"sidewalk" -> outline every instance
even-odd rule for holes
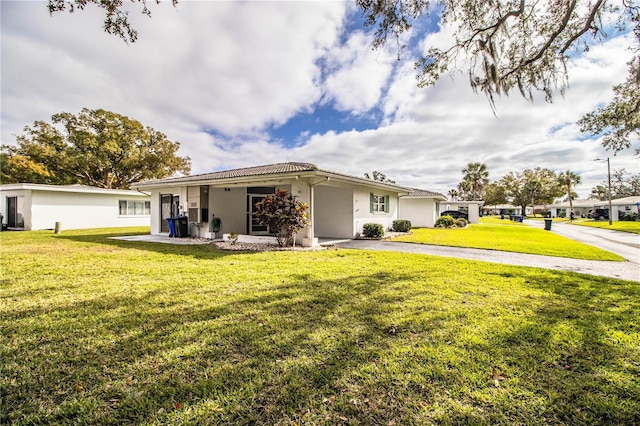
[[[640,282],[640,263],[628,262],[595,261],[536,255],[499,251],[467,248],[407,243],[372,240],[348,240],[337,243],[339,248],[391,251],[449,257],[521,266],[534,267],[580,273],[604,277]]]

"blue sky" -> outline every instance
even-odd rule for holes
[[[547,167],[557,171],[570,169],[581,174],[583,182],[577,191],[582,198],[606,177],[606,167],[592,159],[607,156],[598,139],[580,133],[575,123],[584,114],[612,99],[612,86],[625,80],[629,41],[621,36],[610,37],[604,44],[574,58],[569,68],[569,90],[550,105],[541,100],[531,103],[514,94],[497,100],[495,116],[483,95],[472,93],[465,75],[444,76],[434,87],[417,89],[413,62],[427,45],[446,45],[451,32],[439,26],[436,15],[431,15],[402,40],[408,45],[398,62],[395,42],[378,51],[371,50],[371,34],[363,30],[360,14],[349,1],[238,2],[181,0],[176,9],[166,2],[151,4],[152,18],[141,16],[139,5],[129,4],[131,20],[139,33],[138,43],[128,45],[102,31],[102,12],[91,6],[81,13],[48,15],[45,1],[2,1],[1,144],[12,144],[25,126],[63,111],[78,113],[83,107],[108,109],[132,117],[180,142],[180,154],[191,156],[193,173],[288,161],[312,162],[325,169],[357,175],[377,169],[400,184],[446,193],[460,181],[462,168],[469,162],[487,162],[491,180],[508,173],[534,167]],[[639,173],[637,157],[630,150],[612,157],[612,168]]]

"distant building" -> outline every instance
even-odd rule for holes
[[[588,218],[595,205],[599,201],[591,199],[581,200],[583,199],[572,200],[572,204],[575,217]],[[551,217],[569,217],[571,207],[568,201],[566,202],[547,205],[547,210],[551,213]]]
[[[484,205],[481,210],[487,215],[523,215],[521,206],[517,206],[509,204],[500,204],[496,205]],[[534,213],[533,207],[527,205],[525,215],[530,215]]]
[[[640,213],[640,196],[631,196],[622,198],[611,200],[611,205],[613,211],[611,215],[612,221],[617,221],[622,215],[627,214]],[[608,210],[609,206],[608,201],[596,201],[594,207],[595,208],[603,208]]]
[[[0,213],[3,217],[2,222],[8,229],[21,230],[31,230],[54,229],[58,221],[62,229],[76,229],[139,226],[150,226],[150,196],[139,191],[107,189],[78,185],[63,186],[25,183],[12,184],[0,185]]]

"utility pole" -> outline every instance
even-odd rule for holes
[[[608,208],[609,212],[608,216],[608,220],[610,227],[612,224],[612,218],[613,210],[612,212],[611,191],[611,182],[610,161],[610,157],[606,158],[607,165],[608,187]],[[597,158],[593,160],[596,161],[604,161],[606,160],[599,158]]]
[[[608,180],[608,202],[609,212],[608,216],[609,220],[609,224],[611,227],[612,223],[612,214],[613,216],[611,197],[611,180],[610,163],[610,159],[611,158],[607,157]]]

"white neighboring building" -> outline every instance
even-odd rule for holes
[[[446,200],[445,196],[436,192],[414,188],[411,188],[410,193],[399,198],[399,218],[406,220],[410,220],[412,227],[434,227],[435,222],[440,215],[442,202]]]
[[[0,185],[0,213],[3,217],[2,222],[8,229],[31,230],[54,229],[59,221],[61,229],[76,229],[142,226],[150,226],[150,196],[139,191],[107,189],[78,185],[63,186],[25,183]]]
[[[584,200],[580,199],[572,200],[572,204],[575,216],[578,217],[587,218],[593,209],[597,201],[589,199]],[[555,218],[558,217],[569,217],[570,209],[570,202],[565,202],[549,205],[547,207],[551,214],[551,217]]]
[[[440,204],[441,208],[441,214],[448,211],[458,211],[462,212],[467,213],[469,223],[475,224],[479,223],[480,210],[483,205],[483,201],[447,201]]]
[[[611,204],[613,212],[612,216],[611,214],[612,221],[618,221],[620,216],[624,214],[640,213],[640,196],[629,196],[631,197],[620,198],[611,200]],[[594,208],[599,208],[608,209],[609,208],[608,201],[598,201],[594,203]]]

